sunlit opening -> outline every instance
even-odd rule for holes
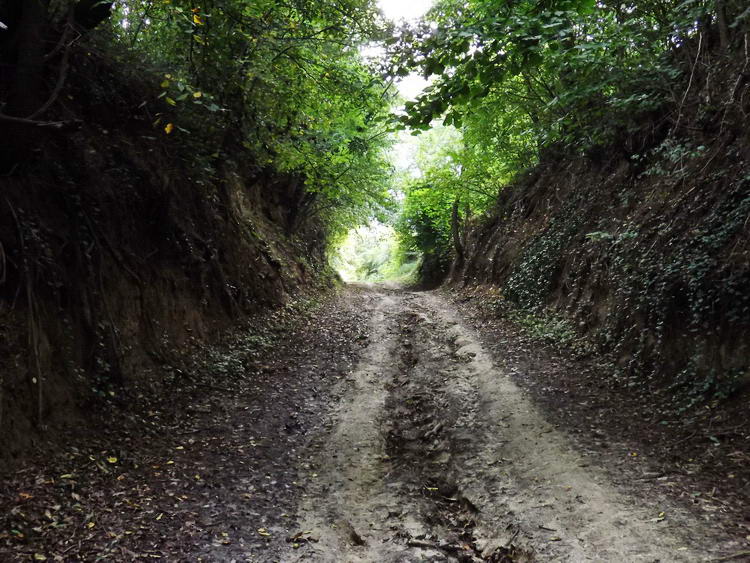
[[[330,262],[346,283],[375,283],[386,282],[409,283],[414,281],[419,264],[419,259],[417,255],[400,250],[395,230],[390,226],[374,221],[369,224],[350,231],[343,241],[336,248]]]

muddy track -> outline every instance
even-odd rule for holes
[[[675,507],[644,506],[610,484],[603,471],[584,462],[560,431],[549,424],[506,374],[497,369],[475,335],[460,322],[457,311],[436,294],[381,290],[371,293],[370,345],[365,349],[358,365],[342,384],[331,430],[308,445],[310,463],[300,473],[299,480],[310,484],[298,510],[299,532],[290,537],[289,551],[279,554],[282,561],[359,562],[461,561],[701,561],[711,554],[697,543],[705,542],[704,526]],[[670,510],[668,521],[660,513]]]
[[[113,417],[110,432],[72,443],[59,455],[43,456],[0,483],[0,560],[113,561],[224,561],[372,563],[431,561],[506,562],[540,561],[655,562],[741,560],[748,553],[717,534],[708,513],[702,521],[662,495],[644,499],[638,480],[621,478],[613,485],[611,458],[580,452],[561,427],[553,426],[499,366],[453,306],[436,293],[415,293],[391,289],[354,287],[278,334],[274,345],[258,357],[242,338],[207,361],[205,375],[224,368],[221,388],[210,378],[199,392],[185,392],[128,419]],[[533,355],[533,348],[515,352]]]

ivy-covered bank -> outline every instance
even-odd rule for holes
[[[407,104],[401,123],[438,141],[451,135],[436,136],[435,119],[459,132],[439,149],[425,147],[419,177],[405,187],[402,240],[430,256],[453,255],[452,282],[500,289],[504,303],[524,312],[565,322],[592,347],[615,355],[616,378],[632,378],[636,389],[665,390],[665,398],[681,409],[732,396],[747,380],[750,309],[750,137],[750,11],[739,1],[594,2],[587,0],[520,1],[471,0],[467,3],[439,0],[423,24],[402,35],[391,50],[393,65],[401,72],[416,69],[434,81],[415,101]]]
[[[539,166],[503,192],[493,215],[468,232],[466,266],[454,273],[454,281],[466,284],[495,284],[501,288],[503,299],[518,308],[539,315],[561,316],[597,350],[613,353],[618,367],[612,377],[631,379],[633,385],[664,391],[664,400],[683,410],[708,401],[727,399],[747,383],[750,353],[750,168],[744,159],[750,148],[746,139],[724,138],[697,150],[698,139],[681,139],[682,147],[692,150],[692,158],[675,161],[672,153],[659,150],[646,159],[614,155],[602,166],[585,157],[574,160],[558,159]]]

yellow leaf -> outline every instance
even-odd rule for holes
[[[157,521],[161,520],[164,515],[164,513],[160,513],[156,518]]]
[[[203,23],[204,23],[202,19],[198,14],[194,14],[193,16],[193,20],[194,24],[199,25],[203,25]]]
[[[161,84],[160,86],[163,88],[167,88],[170,84],[170,81],[168,80],[164,80]]]
[[[114,464],[117,463],[118,459],[117,457],[113,456],[109,456],[107,459],[107,460],[110,464]]]
[[[36,553],[34,555],[34,560],[37,561],[46,561],[47,559],[47,557],[42,554]]]
[[[175,106],[177,105],[175,100],[169,97],[165,97],[165,101],[169,104],[173,106]]]
[[[165,127],[164,129],[166,134],[171,134],[174,128],[174,126],[172,123],[168,123]]]
[[[94,527],[95,526],[95,522],[91,521],[87,523],[87,527],[90,529]]]
[[[203,94],[199,91],[193,93],[193,97],[197,99],[197,98],[201,98]]]
[[[258,534],[262,536],[267,537],[271,536],[271,535],[265,528],[261,528],[257,530]]]

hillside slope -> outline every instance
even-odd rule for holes
[[[635,116],[635,133],[621,134],[615,144],[590,150],[586,155],[572,156],[562,151],[546,153],[540,164],[502,191],[494,211],[471,226],[467,235],[465,263],[453,270],[454,284],[497,286],[506,300],[527,311],[563,318],[567,327],[585,338],[596,350],[611,353],[618,367],[614,376],[645,394],[663,392],[662,401],[683,410],[706,401],[725,399],[747,385],[750,356],[750,163],[748,61],[715,52],[684,63],[684,80],[673,89],[681,94],[672,104],[648,115]]]
[[[245,161],[232,132],[227,130],[222,148],[209,158],[193,124],[181,124],[193,130],[166,131],[158,118],[170,110],[153,85],[159,79],[130,71],[105,53],[95,52],[90,44],[72,48],[70,71],[60,96],[64,101],[57,113],[65,128],[24,125],[36,138],[32,157],[12,167],[0,180],[0,452],[8,460],[45,435],[53,437],[72,424],[86,424],[85,410],[127,405],[132,380],[139,378],[156,387],[167,380],[179,384],[180,368],[189,348],[212,339],[233,320],[282,304],[302,285],[312,285],[327,278],[324,256],[325,234],[316,221],[299,222],[295,216],[303,187],[298,179],[276,175]],[[19,127],[16,123],[0,123],[6,133]]]

